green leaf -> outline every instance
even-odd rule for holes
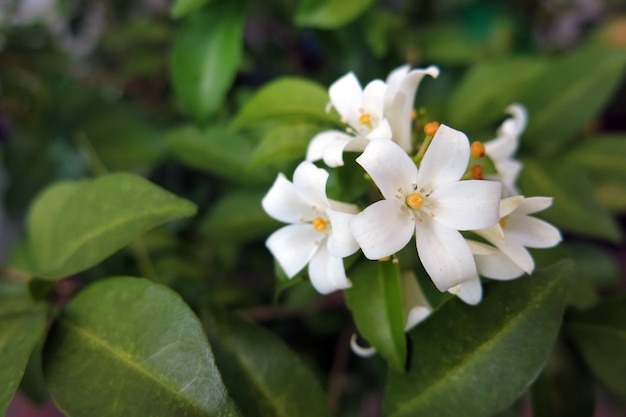
[[[78,182],[63,182],[54,184],[42,192],[32,205],[28,217],[29,249],[37,275],[47,278],[56,279],[77,273],[97,264],[150,229],[174,219],[193,215],[196,209],[192,203],[177,197],[141,177],[130,174],[118,173],[103,176],[93,180]]]
[[[241,409],[243,415],[251,417],[320,417],[332,415],[324,394],[315,376],[304,363],[280,338],[263,328],[248,322],[220,308],[210,306],[203,311],[202,318],[214,349],[216,360],[230,393]]]
[[[404,373],[390,371],[385,393],[385,408],[387,416],[485,417],[504,409],[520,396],[543,367],[560,327],[566,292],[566,280],[572,269],[572,263],[562,262],[540,271],[531,277],[522,278],[512,282],[492,283],[486,288],[484,300],[477,306],[467,306],[456,298],[445,304],[410,332],[411,348],[408,372]]]
[[[296,159],[304,159],[308,145],[311,140],[316,134],[320,132],[320,126],[313,124],[308,124],[303,123],[292,125],[281,125],[269,131],[263,138],[254,151],[251,157],[250,165],[254,167],[268,165]]]
[[[626,400],[626,381],[623,377],[626,373],[626,361],[624,361],[624,352],[626,352],[626,296],[622,295],[609,300],[589,311],[575,315],[567,321],[564,327],[567,335],[574,343],[591,370],[603,385],[622,398]]]
[[[274,120],[283,121],[294,121],[303,120],[308,122],[315,121],[337,124],[341,118],[335,113],[327,113],[325,109],[329,99],[327,90],[319,84],[306,79],[294,77],[283,77],[269,83],[256,93],[244,106],[232,122],[232,127],[238,129],[252,126],[259,123]]]
[[[568,158],[571,158],[574,163],[580,164],[581,168],[587,168],[603,175],[617,180],[626,185],[626,135],[607,135],[603,136],[592,137],[582,142],[568,154]]]
[[[107,417],[130,416],[207,416],[239,416],[237,409],[229,398],[213,359],[211,350],[198,319],[177,293],[164,286],[139,278],[122,277],[103,280],[89,286],[69,303],[51,330],[45,349],[44,370],[51,397],[69,417],[94,416]]]
[[[528,158],[524,160],[524,168],[519,179],[519,185],[526,196],[550,196],[554,198],[553,206],[544,212],[539,213],[541,217],[553,223],[561,229],[583,235],[601,238],[614,242],[621,241],[622,235],[619,228],[609,212],[595,199],[594,191],[586,172],[570,160],[559,161],[552,159],[532,159]]]
[[[209,3],[212,0],[175,0],[170,9],[170,16],[175,19],[179,19]]]
[[[403,371],[405,363],[407,349],[404,328],[404,316],[399,267],[395,261],[364,261],[350,270],[349,277],[352,283],[352,287],[344,291],[348,307],[351,311],[358,329],[362,335],[388,363],[391,368],[398,371]]]
[[[297,26],[308,27],[313,27],[323,29],[336,29],[349,23],[358,17],[373,4],[373,0],[353,0],[349,1],[339,0],[301,0],[295,17],[295,22]]]
[[[517,57],[504,60],[481,62],[473,66],[465,75],[459,85],[454,91],[448,103],[447,114],[450,125],[462,130],[472,130],[488,126],[506,117],[505,112],[506,107],[519,100],[521,92],[532,85],[532,81],[545,67],[545,61],[529,57]]]
[[[184,109],[200,124],[219,111],[234,80],[241,61],[244,14],[242,0],[229,0],[216,2],[192,15],[185,23],[176,36],[171,58],[172,82],[174,89]]]
[[[555,61],[525,89],[519,100],[529,110],[529,123],[524,136],[524,144],[546,153],[552,153],[559,149],[563,143],[593,120],[604,107],[615,91],[622,79],[626,65],[626,53],[611,49],[597,48],[587,48]]]
[[[248,165],[252,151],[252,144],[248,137],[231,131],[220,125],[204,129],[199,129],[192,126],[188,126],[176,129],[168,133],[167,140],[171,148],[173,155],[189,166],[223,177],[236,182],[247,184],[265,184],[271,181],[274,177],[268,172],[254,169]]]
[[[21,381],[30,356],[38,341],[42,336],[44,331],[46,315],[44,306],[36,304],[25,295],[5,293],[3,287],[0,293],[0,361],[0,415],[5,415],[8,407]]]
[[[223,244],[244,242],[265,236],[278,228],[282,224],[269,217],[262,208],[261,201],[267,191],[239,190],[222,197],[203,221],[200,228],[202,235],[212,242]]]

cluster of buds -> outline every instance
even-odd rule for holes
[[[403,66],[391,72],[386,81],[374,80],[362,88],[354,73],[348,73],[332,84],[329,90],[330,104],[339,114],[346,129],[323,131],[312,138],[304,161],[297,166],[291,182],[281,173],[262,201],[263,208],[271,217],[288,224],[272,234],[265,243],[288,277],[296,276],[308,263],[308,275],[315,289],[324,294],[352,286],[344,267],[344,259],[360,250],[367,259],[376,261],[391,258],[414,240],[418,257],[436,288],[456,295],[468,304],[478,304],[482,298],[481,277],[507,281],[533,272],[534,261],[527,249],[552,247],[561,241],[560,232],[553,226],[530,215],[552,205],[551,197],[523,197],[515,185],[523,164],[514,158],[527,120],[526,110],[517,103],[505,109],[510,116],[501,124],[494,139],[486,142],[470,142],[465,134],[446,125],[435,122],[422,124],[424,133],[418,135],[413,104],[419,84],[426,75],[436,78],[440,71],[435,67],[411,70],[409,66]],[[378,190],[380,198],[365,207],[327,198],[328,168],[343,169],[345,152],[357,153],[356,162]]]

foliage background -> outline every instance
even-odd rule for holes
[[[621,1],[599,0],[498,2],[485,0],[407,1],[180,0],[172,3],[153,1],[48,1],[51,8],[20,15],[11,0],[0,3],[0,128],[3,200],[1,229],[3,277],[8,283],[27,282],[30,295],[46,301],[52,318],[80,289],[109,276],[142,276],[172,288],[198,313],[211,301],[239,312],[278,335],[314,370],[336,415],[376,416],[382,411],[385,362],[353,358],[346,341],[355,330],[340,293],[320,298],[301,276],[292,281],[274,277],[274,264],[262,241],[279,225],[265,215],[258,203],[278,172],[291,174],[312,135],[331,123],[324,115],[324,87],[351,69],[363,82],[382,77],[404,62],[418,67],[436,63],[443,71],[438,80],[423,82],[416,105],[428,108],[428,116],[467,132],[471,139],[490,139],[508,103],[519,101],[529,108],[530,122],[519,153],[525,164],[520,186],[527,195],[552,195],[556,204],[544,217],[562,229],[566,240],[559,249],[534,254],[542,266],[563,258],[575,258],[578,273],[570,282],[566,327],[614,316],[614,328],[600,351],[584,341],[595,337],[572,330],[571,339],[561,336],[543,374],[505,416],[534,409],[534,415],[568,415],[571,406],[590,416],[608,406],[623,412],[626,388],[624,353],[624,301],[604,301],[623,294],[626,250],[622,243],[626,208],[626,6]],[[123,249],[70,273],[71,277],[53,281],[33,279],[20,260],[19,249],[27,233],[27,215],[37,195],[50,184],[122,171],[134,173],[197,205],[195,216],[171,214],[145,225],[147,232]],[[271,90],[271,106],[253,106],[259,89],[282,77],[305,77],[316,84]],[[35,403],[46,401],[47,393],[33,359],[19,390]],[[615,360],[610,367],[588,359],[602,356]]]

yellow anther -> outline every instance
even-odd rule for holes
[[[483,167],[480,165],[473,165],[471,169],[472,177],[477,180],[482,180],[483,178]]]
[[[427,123],[424,127],[424,133],[428,136],[434,136],[440,126],[439,122],[434,121],[434,122]]]
[[[424,202],[422,195],[418,193],[412,193],[406,197],[406,205],[412,209],[417,209],[421,208]]]
[[[359,121],[359,123],[363,125],[370,125],[371,123],[371,115],[368,113],[364,113],[360,116]]]
[[[471,145],[471,155],[476,158],[480,158],[484,157],[485,153],[485,148],[482,142],[478,141],[474,141]]]
[[[508,217],[508,216],[505,216],[501,218],[500,217],[499,224],[503,229],[504,227],[505,229]]]
[[[416,120],[418,115],[417,111],[416,109],[412,109],[411,114],[411,120]]]
[[[379,259],[379,261],[384,262],[389,261],[391,258],[391,256],[386,256],[384,257]]]
[[[312,224],[313,226],[316,230],[321,232],[325,230],[327,226],[327,224],[326,220],[321,217],[315,217],[317,218],[313,219]]]

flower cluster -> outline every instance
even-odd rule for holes
[[[455,294],[468,304],[477,304],[482,298],[481,277],[507,281],[533,272],[534,262],[527,248],[544,248],[556,245],[561,239],[559,231],[551,225],[530,215],[551,206],[552,199],[548,197],[523,197],[515,184],[522,165],[514,156],[527,121],[526,110],[516,103],[505,110],[512,116],[504,121],[492,141],[471,143],[465,134],[448,126],[434,122],[424,124],[424,135],[417,131],[413,103],[420,83],[426,75],[436,78],[440,71],[435,67],[411,70],[409,66],[403,66],[391,72],[386,81],[374,80],[363,88],[354,74],[350,72],[332,84],[329,90],[330,104],[339,114],[345,129],[323,131],[312,138],[304,161],[295,170],[292,183],[281,173],[261,203],[269,216],[289,224],[271,235],[265,243],[289,278],[296,276],[308,263],[308,275],[317,292],[326,293],[352,286],[345,272],[343,259],[360,250],[368,260],[383,260],[401,251],[413,240],[419,260],[437,288]],[[378,191],[379,199],[364,207],[327,198],[326,190],[329,172],[320,166],[343,169],[345,152],[357,153],[356,162]],[[469,161],[490,161],[483,165]]]

